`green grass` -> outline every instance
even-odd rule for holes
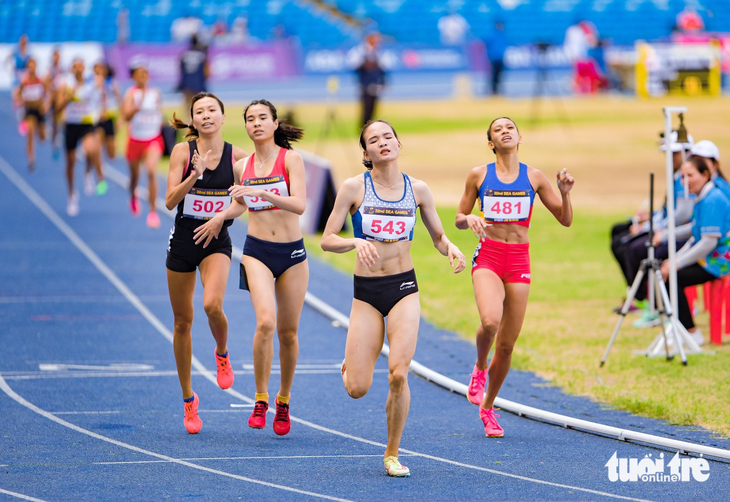
[[[530,231],[531,245],[532,283],[526,320],[513,357],[513,368],[535,372],[569,393],[582,395],[626,411],[683,425],[701,425],[725,435],[730,433],[730,407],[726,399],[730,392],[730,383],[725,377],[730,360],[728,347],[713,348],[718,354],[689,356],[689,366],[683,367],[677,358],[673,361],[636,355],[632,351],[645,349],[657,334],[657,330],[632,328],[631,323],[636,317],[628,316],[603,369],[598,365],[618,318],[612,311],[626,291],[623,279],[609,249],[609,232],[611,225],[621,219],[622,215],[576,213],[572,227],[564,228],[542,207],[536,206]],[[418,276],[423,315],[438,327],[455,332],[472,341],[478,320],[469,270],[457,275],[453,274],[446,259],[435,250],[425,228],[418,222],[411,253]],[[454,226],[455,208],[438,208],[448,236],[469,259],[476,243],[470,232],[457,230]],[[320,252],[318,236],[307,237],[309,250],[341,270],[352,272],[355,258],[353,253],[342,255]],[[707,314],[698,315],[697,321],[707,335]]]

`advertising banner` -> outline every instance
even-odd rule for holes
[[[264,80],[299,75],[296,53],[292,45],[286,42],[276,42],[270,44],[251,46],[236,46],[212,47],[208,50],[209,78],[217,83],[247,80]],[[125,77],[129,75],[128,69],[131,59],[141,59],[146,63],[150,73],[150,81],[157,85],[176,85],[180,77],[180,56],[187,49],[187,44],[129,44],[108,46],[105,51],[106,58],[113,66],[119,75]]]

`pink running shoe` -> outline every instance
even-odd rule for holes
[[[289,404],[281,403],[276,399],[276,415],[273,424],[273,429],[276,434],[282,436],[287,434],[290,432],[291,424],[289,414]]]
[[[191,434],[196,434],[202,429],[202,422],[198,415],[199,398],[195,392],[193,395],[194,399],[189,402],[184,402],[184,425],[187,431]]]
[[[147,225],[151,228],[155,229],[159,227],[160,225],[160,221],[159,217],[156,212],[150,212],[147,217]]]
[[[267,402],[263,401],[256,401],[254,407],[253,411],[249,418],[248,425],[252,428],[261,429],[265,428],[266,422],[266,415],[269,406]]]
[[[479,371],[475,363],[470,379],[468,387],[467,396],[468,401],[475,405],[480,405],[484,398],[484,392],[487,376],[487,369]]]
[[[233,385],[234,379],[234,373],[230,364],[228,352],[226,352],[225,356],[220,356],[215,349],[216,362],[217,364],[217,383],[221,389],[228,389]]]
[[[486,409],[480,407],[480,417],[484,424],[485,428],[485,433],[487,437],[503,437],[504,431],[500,426],[497,421],[495,417],[499,417],[501,415],[496,414],[494,408]]]
[[[135,197],[131,199],[130,203],[130,207],[132,214],[136,217],[140,216],[141,212],[141,206],[139,201],[140,200]]]
[[[28,124],[26,120],[24,119],[19,123],[18,127],[18,131],[20,135],[24,137],[28,134]]]

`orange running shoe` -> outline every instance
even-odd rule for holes
[[[234,379],[234,373],[230,364],[228,352],[223,356],[219,356],[216,348],[215,352],[217,367],[217,383],[221,389],[228,389],[233,385]]]
[[[260,429],[265,428],[266,422],[266,414],[268,410],[269,404],[265,401],[256,401],[254,407],[253,411],[249,418],[248,425],[253,428]]]
[[[273,429],[276,434],[281,436],[285,435],[289,433],[291,428],[291,424],[289,414],[289,404],[281,403],[277,400],[275,401],[276,407],[276,413],[275,418],[273,422]]]
[[[196,434],[202,429],[202,422],[198,415],[199,398],[196,393],[193,393],[193,400],[184,402],[184,425],[187,431],[191,434]]]

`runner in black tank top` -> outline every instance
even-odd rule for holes
[[[216,345],[217,383],[224,389],[231,387],[234,379],[227,348],[228,323],[222,307],[230,267],[231,243],[227,228],[233,221],[227,221],[219,232],[204,244],[196,241],[195,231],[230,203],[228,189],[242,173],[233,164],[247,155],[244,151],[223,141],[221,137],[224,110],[223,103],[211,93],[200,93],[194,97],[191,109],[192,122],[188,125],[174,117],[172,124],[177,128],[188,128],[189,142],[177,144],[171,154],[165,203],[170,210],[177,206],[175,221],[171,230],[166,263],[170,299],[174,316],[173,342],[178,373],[183,395],[185,412],[184,425],[191,435],[200,431],[202,424],[197,412],[199,400],[192,388],[191,380],[193,299],[196,283],[196,267],[200,270],[201,281],[204,286],[203,304]]]

